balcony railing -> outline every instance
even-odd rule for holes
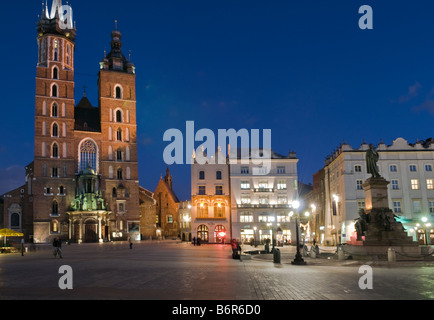
[[[259,188],[255,188],[252,190],[256,193],[270,193],[274,192],[275,189],[273,188],[265,188],[261,187]]]
[[[287,204],[238,204],[237,207],[240,208],[259,208],[282,209],[289,208],[291,207]]]

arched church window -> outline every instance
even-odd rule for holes
[[[70,59],[71,53],[71,47],[68,43],[67,47],[66,60],[67,65],[71,65],[71,57]]]
[[[58,209],[58,205],[57,201],[53,201],[52,206],[52,215],[58,215],[59,213]]]
[[[11,220],[10,225],[12,228],[16,228],[20,227],[20,215],[17,213],[13,213],[11,216]]]
[[[52,157],[54,158],[58,158],[59,156],[59,149],[57,143],[54,143],[52,147]]]
[[[58,128],[58,125],[55,123],[54,122],[52,129],[52,136],[54,137],[58,137],[58,130],[59,132]]]
[[[117,175],[117,179],[119,180],[123,180],[123,172],[121,168],[119,170],[118,168]]]
[[[116,99],[122,99],[122,88],[119,86],[117,86],[115,90],[116,90]]]
[[[52,107],[52,117],[58,117],[58,107],[57,103],[54,103]]]
[[[122,119],[122,111],[120,110],[119,109],[116,113],[116,122],[120,123],[123,122]]]
[[[59,53],[59,44],[57,39],[55,40],[54,41],[54,61],[58,61]]]
[[[52,87],[52,97],[57,97],[58,95],[58,88],[56,84],[55,83]]]
[[[117,131],[117,141],[122,141],[122,130],[120,127]]]
[[[80,149],[79,170],[82,171],[86,169],[89,165],[96,173],[97,169],[97,147],[94,142],[90,140],[86,140],[81,144]]]
[[[53,79],[58,79],[58,68],[56,67],[54,68],[53,69]]]
[[[122,161],[122,150],[120,149],[118,149],[116,153],[116,160],[118,161]]]

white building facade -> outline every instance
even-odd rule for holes
[[[434,143],[431,139],[410,144],[404,138],[397,138],[390,146],[380,142],[376,149],[379,154],[378,166],[381,176],[391,183],[388,186],[389,207],[402,222],[409,235],[422,244],[431,243],[434,236],[433,222],[434,210]],[[347,144],[343,144],[335,153],[327,158],[324,166],[325,176],[325,206],[325,242],[329,244],[344,243],[355,235],[354,220],[358,218],[359,209],[365,209],[365,193],[362,185],[371,175],[367,173],[365,155],[369,148],[369,144],[363,143],[359,149],[354,149]]]
[[[298,160],[292,151],[288,156],[279,155],[272,151],[269,162],[269,170],[261,170],[256,163],[255,159],[250,156],[247,160],[243,157],[231,157],[230,166],[230,174],[232,213],[232,229],[233,237],[245,243],[263,243],[268,239],[275,240],[277,245],[295,243],[295,221],[290,214],[292,210],[292,202],[298,198],[297,184],[298,180],[297,169]]]

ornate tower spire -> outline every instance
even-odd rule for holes
[[[119,21],[115,20],[115,30],[112,31],[111,36],[111,50],[103,59],[100,64],[102,69],[107,70],[111,70],[125,72],[132,74],[136,73],[135,72],[135,67],[133,63],[126,58],[122,52],[122,33],[118,29],[118,22]]]

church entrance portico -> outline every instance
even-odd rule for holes
[[[69,241],[76,243],[101,243],[110,240],[105,237],[110,235],[108,231],[107,233],[107,228],[110,212],[106,211],[101,212],[68,212],[70,219]]]

